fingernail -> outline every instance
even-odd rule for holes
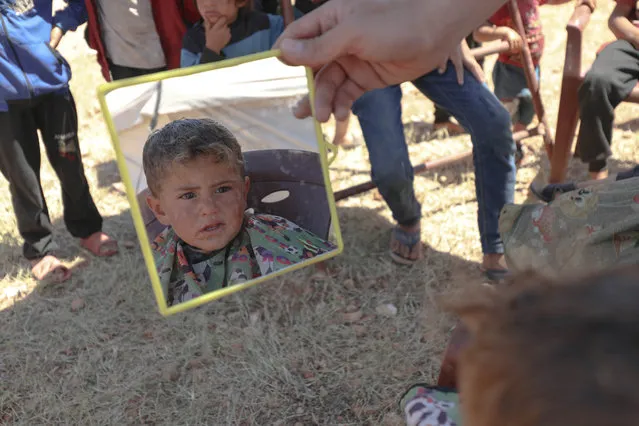
[[[284,39],[281,44],[280,48],[283,52],[294,55],[298,55],[302,53],[304,49],[304,45],[301,41],[297,40],[289,39]]]

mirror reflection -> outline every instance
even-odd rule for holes
[[[307,73],[303,67],[289,67],[272,57],[235,66],[116,89],[106,95],[106,103],[117,134],[117,144],[124,157],[130,183],[137,199],[146,232],[143,243],[150,245],[158,278],[167,306],[173,306],[225,288],[241,284],[315,260],[336,256],[337,246],[329,196],[331,190],[325,183],[326,166],[322,164],[316,122],[311,119],[299,120],[292,115],[291,108],[300,97],[308,93]]]

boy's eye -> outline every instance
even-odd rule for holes
[[[186,199],[186,200],[195,198],[195,193],[193,192],[188,192],[178,197],[181,199]]]
[[[216,189],[216,193],[224,193],[228,192],[232,190],[232,187],[228,186],[223,186]]]

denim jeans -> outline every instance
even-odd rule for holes
[[[475,79],[470,72],[465,71],[463,87],[458,84],[454,67],[450,63],[444,74],[434,71],[413,81],[414,86],[437,105],[446,110],[470,133],[473,144],[473,158],[476,180],[476,192],[478,203],[478,224],[483,254],[503,253],[503,245],[498,230],[499,214],[504,205],[514,201],[515,173],[515,144],[513,140],[509,114],[488,87]],[[408,153],[401,116],[401,90],[399,85],[367,92],[353,104],[353,113],[358,117],[369,153],[373,180],[391,210],[396,221],[404,225],[418,222],[421,216],[421,207],[415,197],[413,186],[414,176]]]

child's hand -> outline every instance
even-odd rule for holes
[[[206,47],[219,55],[222,49],[228,44],[231,38],[230,30],[226,23],[226,18],[222,17],[213,23],[205,20]]]
[[[511,53],[519,53],[521,50],[523,41],[518,32],[513,29],[509,27],[500,27],[496,29],[496,32],[500,37],[502,41],[507,41],[509,45]]]
[[[50,40],[49,45],[54,49],[56,49],[61,40],[63,36],[63,32],[59,27],[55,26],[53,26],[51,31],[50,34]]]

